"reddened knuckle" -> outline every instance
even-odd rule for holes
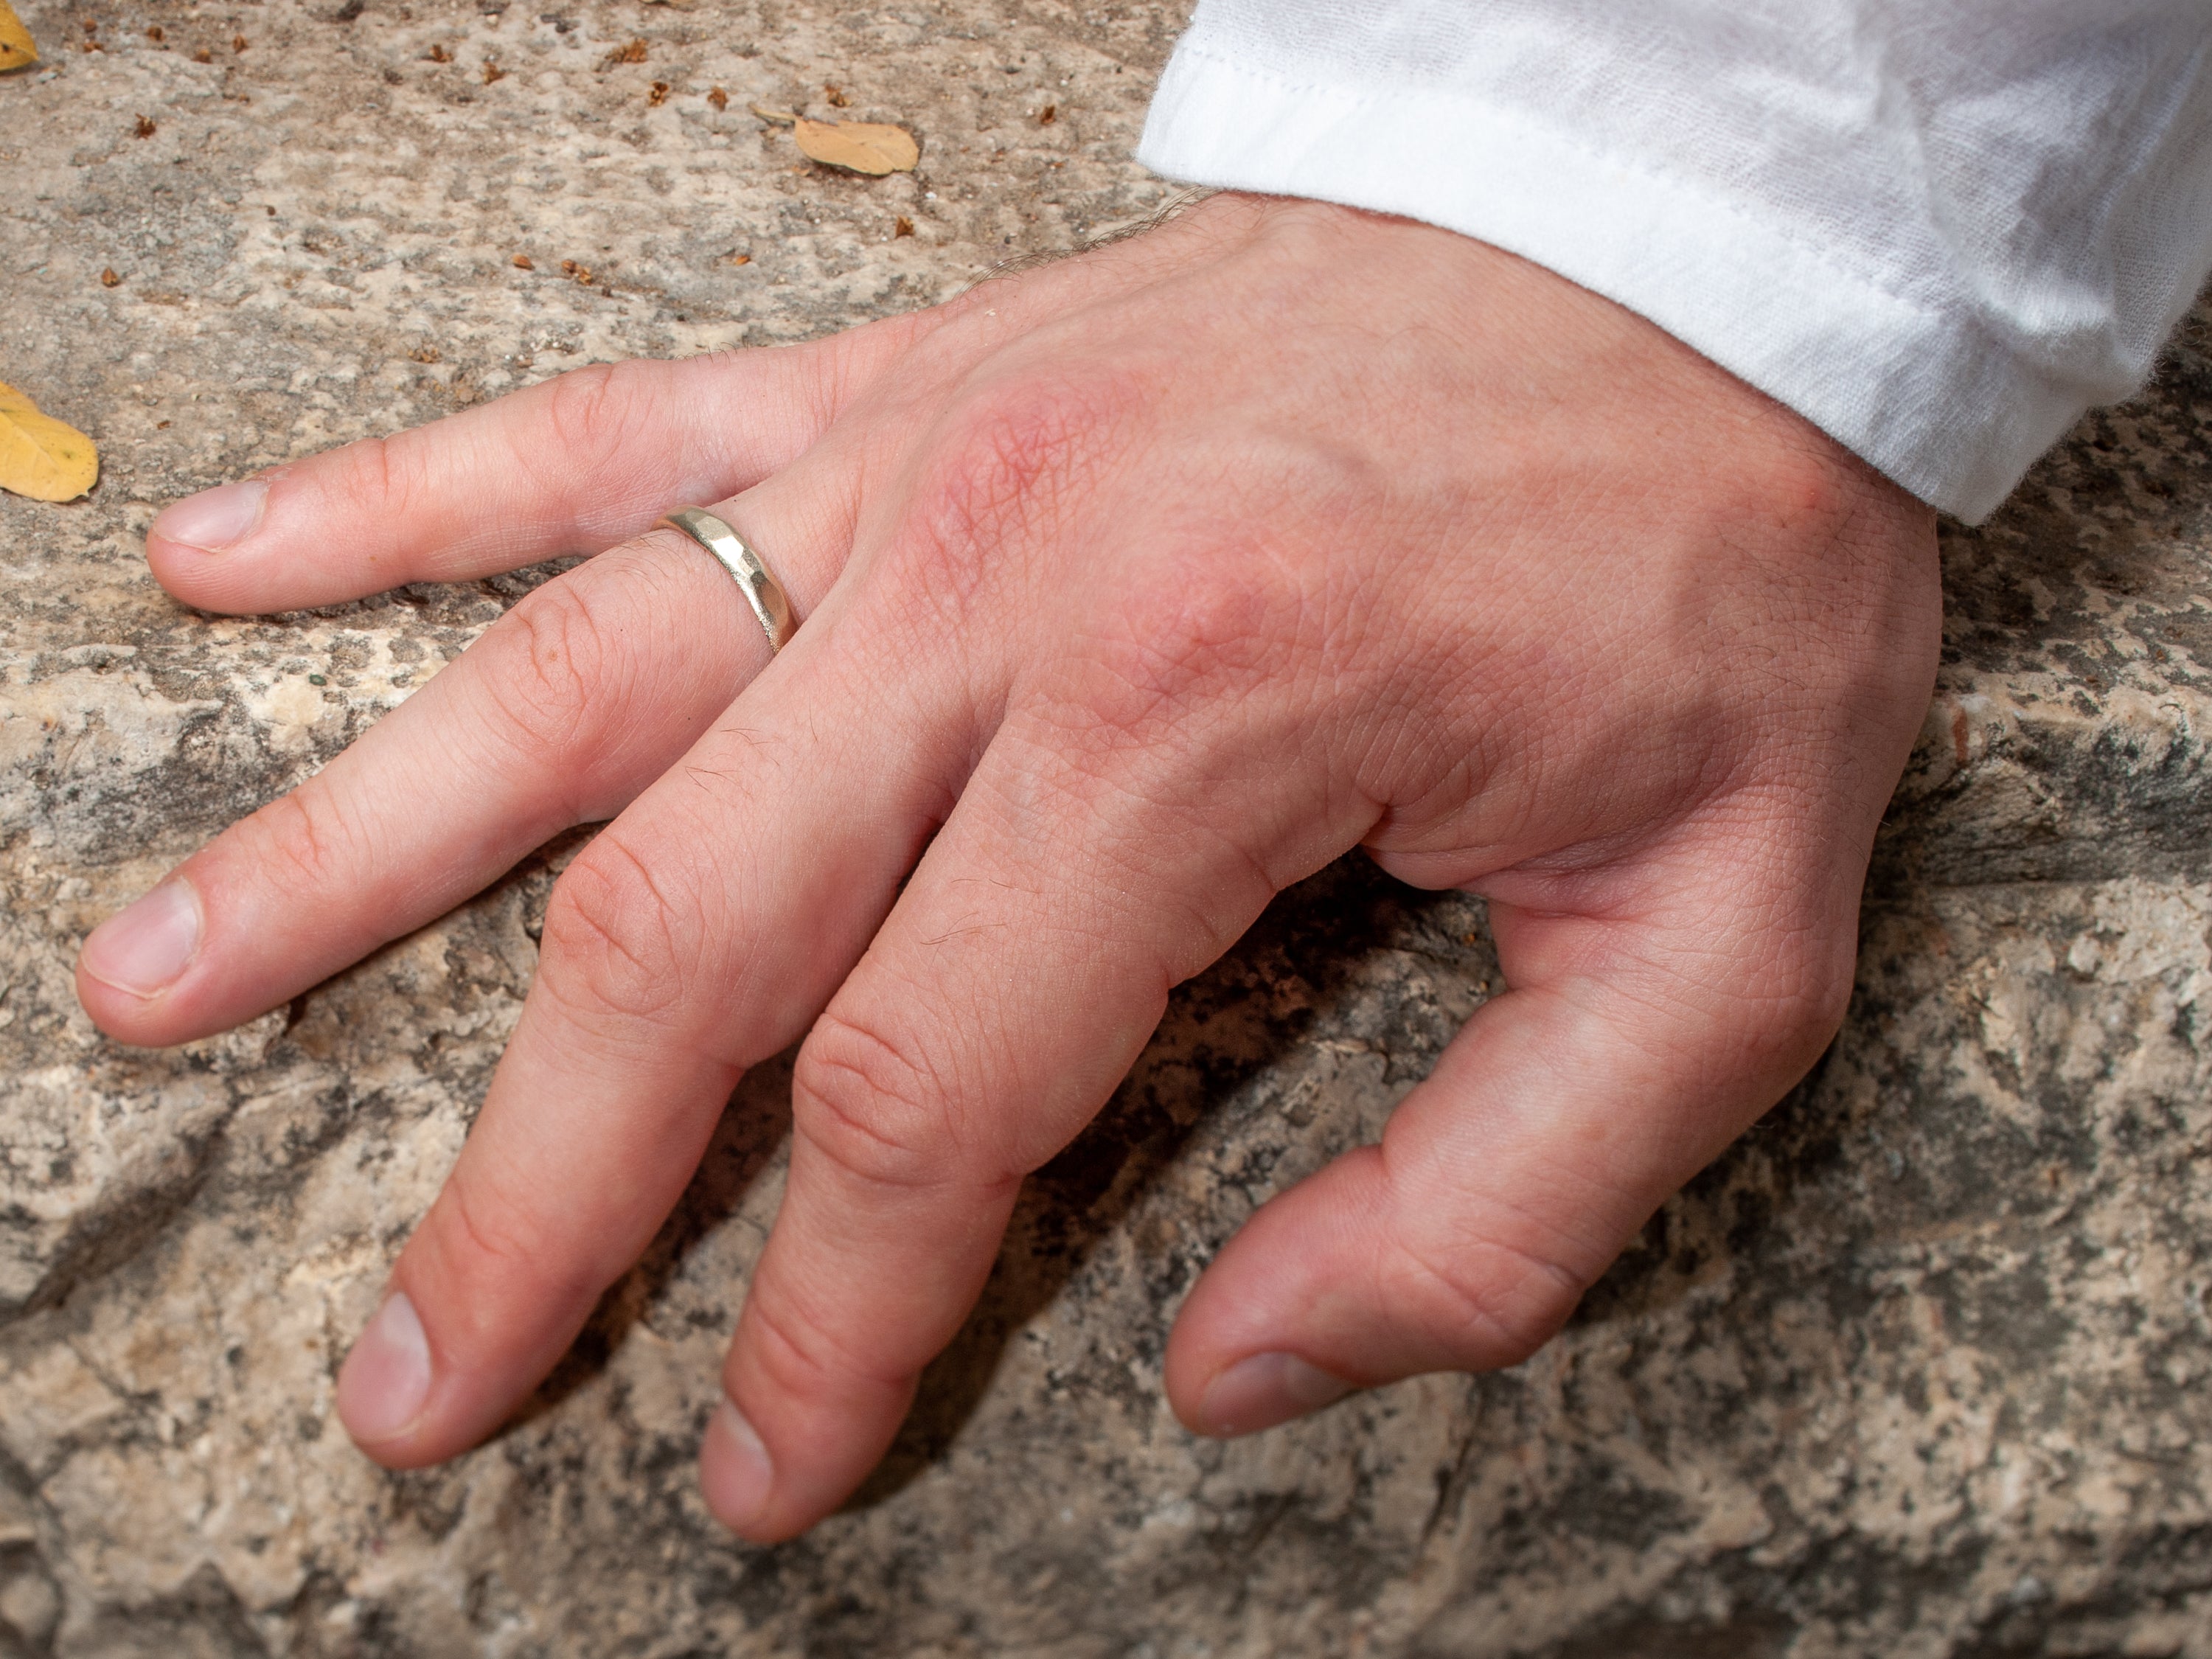
[[[1112,374],[1065,365],[1048,371],[1034,369],[1002,376],[969,392],[951,416],[947,460],[980,491],[994,483],[1016,489],[1054,477],[1088,446],[1093,434],[1115,424],[1119,416],[1121,385]]]
[[[1759,497],[1753,512],[1779,531],[1793,556],[1802,559],[1807,548],[1823,556],[1829,580],[1850,582],[1854,605],[1876,606],[1893,614],[1875,636],[1880,647],[1864,653],[1869,679],[1877,688],[1893,688],[1908,702],[1923,703],[1940,641],[1940,608],[1935,602],[1937,566],[1932,510],[1819,434],[1794,429],[1790,441],[1769,447],[1750,484]],[[1922,649],[1911,649],[1915,623],[1921,623]]]
[[[964,586],[972,582],[981,562],[1011,544],[1051,532],[1091,489],[1115,449],[1135,391],[1124,376],[1090,368],[1012,374],[969,392],[947,416],[929,452],[915,494],[908,549],[940,582]]]
[[[1299,650],[1300,598],[1267,558],[1224,555],[1188,561],[1181,568],[1182,579],[1142,583],[1145,605],[1130,608],[1117,628],[1102,632],[1095,648],[1103,674],[1091,702],[1092,712],[1114,731],[1150,738],[1191,708],[1243,692],[1263,679],[1282,686],[1294,679],[1290,668]]]
[[[669,1018],[685,999],[696,943],[696,915],[672,899],[665,877],[659,877],[615,827],[602,832],[563,872],[549,902],[541,939],[540,983],[574,1015],[610,1013],[632,1019],[659,1021]]]
[[[1851,488],[1835,457],[1821,453],[1816,440],[1783,442],[1769,451],[1761,471],[1760,485],[1766,499],[1791,520],[1832,532],[1850,517],[1858,492]]]
[[[939,1180],[953,1141],[945,1091],[927,1065],[882,1030],[833,1010],[818,1020],[796,1060],[793,1085],[794,1133],[840,1170],[866,1185],[905,1189],[928,1185]]]

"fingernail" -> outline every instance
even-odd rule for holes
[[[172,880],[162,884],[94,929],[82,945],[79,962],[86,973],[102,982],[142,998],[166,988],[181,975],[197,951],[203,926],[197,896],[185,881]]]
[[[1316,1411],[1354,1392],[1355,1385],[1328,1373],[1287,1352],[1266,1352],[1248,1357],[1224,1370],[1206,1389],[1199,1413],[1205,1433],[1224,1438],[1255,1432]]]
[[[207,551],[222,551],[252,533],[260,522],[268,491],[266,481],[248,478],[193,495],[166,508],[152,523],[149,532]]]
[[[757,1519],[765,1506],[773,1479],[773,1467],[766,1449],[757,1432],[734,1404],[725,1398],[708,1425],[702,1453],[702,1487],[709,1508],[726,1526],[741,1533]]]
[[[355,1440],[372,1443],[392,1440],[420,1417],[432,1382],[431,1359],[423,1328],[409,1297],[403,1291],[389,1296],[362,1332],[342,1368],[337,1395],[337,1413]]]

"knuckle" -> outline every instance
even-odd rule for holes
[[[915,492],[902,551],[921,565],[932,589],[960,596],[973,590],[998,553],[1064,525],[1078,502],[1090,493],[1127,428],[1129,412],[1142,393],[1133,377],[1113,371],[1086,368],[1010,376],[967,393],[947,416],[924,462]]]
[[[1856,940],[1849,908],[1838,915],[1833,904],[1808,906],[1796,882],[1784,877],[1747,917],[1722,958],[1728,965],[1694,1005],[1705,1052],[1725,1060],[1729,1071],[1784,1088],[1814,1061],[1843,1024],[1854,990]]]
[[[486,1187],[470,1178],[464,1169],[456,1169],[446,1188],[441,1206],[446,1224],[434,1232],[442,1268],[460,1270],[452,1276],[463,1279],[502,1278],[532,1273],[558,1254],[549,1249],[542,1225],[521,1206],[496,1188]]]
[[[1089,708],[1111,732],[1150,741],[1189,711],[1266,679],[1286,684],[1298,636],[1302,599],[1272,558],[1229,547],[1209,547],[1205,559],[1182,562],[1178,568],[1197,578],[1141,583],[1146,605],[1128,611],[1121,626],[1103,634],[1096,648],[1102,673]]]
[[[368,862],[366,830],[343,809],[332,788],[321,779],[313,780],[269,804],[258,814],[261,861],[273,863],[277,878],[288,892],[320,891],[356,883]]]
[[[1441,1243],[1393,1234],[1382,1269],[1383,1306],[1398,1309],[1416,1328],[1431,1334],[1472,1370],[1513,1365],[1532,1355],[1565,1324],[1589,1283],[1551,1251],[1510,1241],[1494,1231],[1463,1234]]]
[[[796,407],[803,413],[793,455],[811,445],[860,394],[864,387],[884,365],[895,361],[927,329],[921,313],[906,313],[863,324],[815,340],[766,349],[775,355],[770,360],[787,367]],[[756,362],[763,361],[763,347],[740,349]]]
[[[564,466],[617,453],[649,411],[655,365],[641,359],[594,365],[566,373],[548,384],[545,428],[552,441],[549,449],[520,459],[541,464],[550,459]]]
[[[1783,1066],[1801,1073],[1832,1040],[1843,1024],[1854,988],[1855,942],[1844,929],[1839,936],[1827,936],[1823,930],[1806,926],[1782,933],[1769,947],[1759,982],[1769,988],[1765,999],[1769,1016],[1759,1029],[1760,1048],[1772,1051]]]
[[[842,1376],[838,1354],[817,1322],[800,1314],[766,1285],[758,1288],[746,1310],[751,1328],[751,1355],[771,1388],[780,1395],[811,1400],[821,1399]]]
[[[951,1117],[949,1093],[927,1064],[884,1033],[833,1010],[824,1013],[810,1035],[795,1064],[793,1088],[794,1133],[839,1171],[866,1187],[908,1190],[939,1183],[960,1141]]]
[[[818,1318],[809,1316],[782,1288],[781,1280],[760,1282],[747,1307],[751,1356],[772,1389],[784,1396],[816,1400],[848,1394],[856,1382],[885,1387],[901,1387],[911,1380],[911,1373],[886,1368],[881,1361],[859,1352],[842,1341]]]
[[[1759,498],[1785,528],[1829,540],[1841,536],[1854,518],[1864,492],[1855,488],[1826,441],[1794,434],[1766,452],[1758,492]]]
[[[427,477],[421,463],[422,444],[412,431],[388,437],[371,436],[349,446],[343,453],[349,464],[343,471],[344,492],[353,510],[376,519],[404,520],[410,515],[423,490]]]
[[[530,754],[538,757],[572,750],[619,713],[607,697],[611,651],[586,585],[565,578],[537,588],[513,609],[501,634],[503,648],[481,682],[501,720]]]
[[[576,1019],[607,1015],[654,1023],[667,1022],[685,1002],[698,945],[696,914],[674,901],[665,879],[627,844],[617,825],[603,831],[562,873],[549,903],[542,933],[539,982]]]
[[[1825,972],[1809,990],[1805,1021],[1806,1030],[1824,1048],[1839,1031],[1844,1021],[1855,991],[1855,975],[1850,965]]]

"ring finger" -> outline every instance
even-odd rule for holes
[[[606,553],[530,594],[459,659],[305,784],[234,825],[88,939],[77,964],[78,994],[101,1028],[125,1041],[151,1046],[185,1041],[249,1019],[452,908],[565,828],[611,817],[687,750],[770,658],[767,640],[726,570],[693,541],[662,528]],[[850,535],[847,514],[805,478],[805,465],[714,509],[766,550],[799,617],[809,615],[841,568]]]

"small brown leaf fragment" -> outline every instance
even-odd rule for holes
[[[98,451],[88,436],[60,421],[40,413],[29,396],[0,383],[0,488],[38,501],[58,502],[75,499],[90,490],[98,476]]]
[[[83,53],[104,52],[105,49],[104,43],[94,38],[82,43],[81,49]]]
[[[658,107],[665,104],[671,89],[670,83],[656,81],[650,85],[647,100],[649,106]]]
[[[243,54],[247,50],[249,43],[246,38],[242,35],[234,35],[231,44],[234,54]]]
[[[157,130],[156,123],[149,118],[141,115],[137,118],[135,128],[135,137],[142,141],[155,135]]]
[[[441,43],[434,43],[425,55],[428,61],[441,64],[446,64],[453,61],[453,55],[449,49]]]
[[[743,266],[750,263],[751,256],[748,253],[738,253],[730,256],[728,263],[733,266]]]
[[[572,259],[564,259],[561,264],[561,270],[580,284],[588,285],[592,279],[592,273],[589,268]]]
[[[27,29],[20,21],[6,0],[0,0],[0,71],[10,71],[33,64],[39,60],[34,42]]]
[[[119,285],[122,279],[112,268],[104,268],[100,275],[100,280],[103,286],[111,288]]]
[[[912,135],[902,127],[888,124],[819,122],[799,117],[794,123],[794,136],[800,152],[817,162],[875,177],[912,170],[919,161],[919,148]]]
[[[204,46],[196,49],[192,55],[193,61],[202,64],[209,64],[212,62],[212,53],[209,48]]]
[[[826,101],[836,107],[849,107],[851,100],[848,95],[836,84],[824,82],[823,92]]]
[[[165,419],[155,422],[155,430],[167,429],[173,423],[170,420]]]
[[[1056,104],[1047,104],[1036,118],[1040,125],[1048,125],[1054,124],[1057,118]]]
[[[512,264],[515,268],[524,270],[534,270],[534,264],[527,254],[518,253],[513,256]]]
[[[487,59],[482,69],[483,84],[490,85],[504,78],[507,73],[495,62]]]
[[[435,364],[441,361],[441,354],[434,346],[424,346],[409,354],[411,360],[422,364]]]
[[[718,85],[711,88],[707,96],[707,100],[718,112],[726,110],[729,100],[726,92]]]
[[[149,25],[145,33],[145,38],[157,45],[165,40],[165,33],[161,24]]]
[[[602,68],[610,68],[618,64],[641,64],[646,61],[648,50],[647,43],[642,38],[634,37],[624,45],[608,52],[603,61]]]
[[[910,217],[902,215],[896,217],[893,234],[895,239],[910,237],[915,234],[915,226]]]

